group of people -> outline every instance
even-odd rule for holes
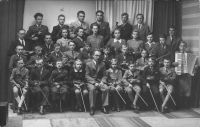
[[[12,42],[7,54],[11,56],[9,66],[11,73],[10,80],[13,86],[14,96],[18,104],[18,113],[22,114],[22,104],[26,105],[25,100],[27,92],[31,92],[34,105],[39,108],[39,113],[44,114],[46,106],[51,105],[55,108],[61,107],[66,104],[66,98],[68,95],[72,99],[76,98],[77,104],[77,110],[81,112],[87,108],[87,100],[89,100],[90,115],[94,115],[96,106],[97,94],[101,94],[101,109],[103,113],[108,114],[109,104],[113,111],[121,111],[120,104],[126,106],[127,102],[125,95],[127,95],[131,103],[130,107],[136,110],[147,107],[155,108],[164,113],[168,111],[167,104],[170,98],[174,101],[172,95],[173,91],[178,92],[181,108],[188,108],[188,101],[191,91],[191,75],[184,73],[177,75],[174,68],[179,65],[175,60],[175,52],[186,53],[187,43],[180,38],[176,37],[176,29],[173,25],[169,29],[169,37],[162,33],[159,37],[159,42],[155,42],[153,34],[150,31],[148,25],[144,24],[144,18],[143,14],[137,14],[137,18],[138,24],[133,26],[128,23],[129,16],[126,12],[121,15],[122,25],[117,25],[113,31],[110,31],[109,23],[103,20],[104,13],[100,9],[96,13],[96,22],[92,24],[89,29],[89,24],[84,21],[85,15],[85,11],[79,11],[77,14],[78,21],[71,23],[69,26],[64,24],[65,20],[65,15],[58,15],[58,25],[53,27],[52,33],[50,34],[47,26],[42,25],[43,14],[37,12],[34,16],[36,24],[29,27],[29,31],[22,29],[18,30],[18,39]],[[178,85],[178,89],[174,91],[174,85]],[[138,104],[138,100],[141,100],[141,104]],[[196,63],[195,67],[199,67]]]

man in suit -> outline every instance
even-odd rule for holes
[[[121,19],[123,24],[118,27],[120,30],[121,35],[121,39],[125,39],[126,41],[130,39],[131,39],[132,29],[132,25],[128,23],[129,15],[127,13],[123,13],[121,16]]]
[[[142,14],[137,14],[136,19],[137,17],[137,22],[138,24],[133,26],[133,30],[135,31],[135,30],[139,31],[139,39],[143,41],[144,43],[148,40],[146,40],[147,35],[150,31],[149,26],[145,24],[144,23],[144,15]]]
[[[173,63],[175,60],[175,55],[174,55],[176,51],[179,51],[179,47],[180,43],[182,40],[182,39],[176,36],[177,31],[175,27],[176,26],[170,26],[169,31],[169,36],[167,38],[166,44],[170,47],[171,53],[171,62]]]
[[[28,42],[28,40],[24,38],[26,34],[26,31],[23,29],[19,29],[17,33],[18,37],[18,39],[12,42],[11,43],[10,48],[9,46],[8,53],[7,52],[8,56],[12,56],[12,55],[16,54],[16,49],[15,51],[16,47],[16,46],[21,45],[25,48],[22,48],[26,51],[24,53],[28,55],[33,53],[32,49],[32,45],[31,44],[29,40]]]
[[[51,34],[49,33],[47,33],[44,37],[44,42],[46,43],[41,46],[42,47],[42,51],[43,55],[46,55],[51,53],[54,49],[54,47]]]
[[[40,59],[36,60],[36,68],[33,68],[33,69],[30,74],[29,81],[30,82],[31,92],[32,92],[34,101],[39,108],[40,106],[40,110],[39,110],[41,115],[45,114],[44,113],[45,106],[49,104],[48,98],[49,94],[48,81],[50,74],[49,76],[49,71],[44,68],[43,59]],[[43,92],[44,94],[41,93]]]
[[[65,22],[65,16],[62,14],[58,16],[58,20],[59,24],[58,25],[53,27],[52,35],[52,39],[54,42],[55,44],[57,40],[63,37],[61,35],[61,30],[62,28],[66,28],[69,29],[69,26],[64,24]]]
[[[103,82],[104,76],[106,75],[106,71],[104,62],[101,62],[101,51],[99,50],[95,50],[93,53],[93,60],[90,60],[92,61],[86,63],[86,71],[85,75],[87,86],[89,90],[89,100],[90,106],[91,112],[90,110],[90,115],[94,115],[94,112],[96,100],[96,90],[99,89],[102,91],[102,112],[106,114],[108,114],[106,107],[109,105],[109,87],[105,84]]]
[[[99,30],[99,35],[103,36],[104,38],[104,45],[106,45],[110,38],[110,30],[109,23],[104,21],[103,20],[104,12],[100,10],[99,9],[96,13],[96,19],[97,21],[93,23],[91,24],[90,29],[92,30],[92,28],[93,24],[97,24],[96,23],[98,24],[100,29]],[[90,30],[90,34],[92,34],[92,31],[91,32]]]
[[[70,25],[70,29],[73,29],[74,32],[78,26],[80,26],[84,29],[84,33],[87,37],[89,34],[89,24],[88,23],[84,21],[85,17],[85,12],[84,11],[79,11],[77,14],[77,18],[79,19],[75,22],[72,22]]]
[[[35,21],[36,24],[29,27],[29,30],[27,31],[26,38],[30,40],[34,46],[36,46],[44,44],[44,40],[42,39],[44,39],[44,35],[49,32],[48,27],[44,25],[42,25],[43,15],[44,14],[38,13],[37,13],[34,15]]]

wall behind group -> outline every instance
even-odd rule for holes
[[[57,18],[58,20],[58,15],[63,14],[67,17],[66,18],[65,24],[69,24],[77,20],[77,12],[81,10],[85,11],[86,14],[85,21],[89,23],[90,24],[94,22],[95,20],[95,12],[96,10],[95,1],[88,0],[80,1],[68,1],[58,0],[54,1],[48,0],[40,0],[42,1],[36,0],[27,0],[25,1],[24,18],[23,25],[24,29],[28,30],[29,26],[30,26],[34,24],[34,14],[38,12],[42,13],[44,15],[43,20],[43,24],[48,26],[50,32],[52,32],[53,26],[57,25],[58,23]]]

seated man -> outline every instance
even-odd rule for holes
[[[46,105],[50,105],[49,100],[48,102],[49,91],[48,84],[49,86],[48,82],[49,76],[49,71],[44,68],[44,66],[43,59],[40,59],[36,60],[36,68],[33,68],[30,74],[29,80],[31,89],[31,91],[33,95],[34,100],[33,100],[37,107],[40,107],[40,114],[42,115],[44,114],[44,110]]]
[[[61,103],[64,102],[65,102],[66,93],[68,92],[68,72],[62,68],[63,66],[63,65],[62,61],[57,61],[56,64],[56,68],[58,68],[54,70],[51,75],[49,81],[50,79],[51,89],[51,94],[54,105],[55,107],[58,104],[59,100],[60,97],[60,106],[61,108]],[[62,109],[60,109],[61,111],[62,113]]]
[[[42,50],[43,55],[47,56],[53,51],[54,47],[51,34],[49,33],[48,33],[44,35],[44,42],[45,42],[42,46],[41,44]]]
[[[102,112],[106,114],[108,114],[106,107],[109,105],[109,87],[105,84],[103,82],[103,78],[106,74],[105,64],[100,60],[101,55],[101,51],[99,50],[95,50],[93,53],[93,60],[90,60],[92,61],[86,63],[86,73],[85,75],[87,86],[89,90],[89,100],[90,106],[91,112],[90,110],[90,115],[94,115],[94,111],[96,100],[96,89],[100,89],[102,92]]]

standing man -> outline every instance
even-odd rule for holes
[[[58,20],[59,24],[58,25],[53,27],[52,35],[52,39],[54,42],[55,44],[57,40],[63,37],[61,35],[61,30],[62,28],[66,28],[69,29],[69,26],[64,24],[65,22],[65,16],[62,14],[61,13],[58,17]]]
[[[85,17],[85,12],[84,11],[79,11],[77,14],[77,18],[79,19],[75,22],[72,22],[70,25],[70,27],[73,31],[74,32],[78,26],[81,26],[84,30],[85,37],[86,36],[90,35],[89,34],[89,24],[88,23],[84,21]]]
[[[133,30],[135,31],[135,30],[139,31],[139,39],[142,40],[145,44],[147,40],[146,39],[149,32],[150,34],[150,30],[148,25],[144,24],[144,15],[139,13],[138,15],[137,13],[136,19],[137,17],[137,22],[138,24],[133,26]]]
[[[171,55],[171,62],[173,63],[175,60],[175,55],[174,55],[176,51],[179,51],[179,47],[180,43],[182,40],[182,39],[176,36],[177,31],[175,27],[176,26],[170,26],[169,31],[169,36],[167,38],[166,44],[170,47]]]
[[[20,45],[24,47],[25,53],[29,54],[33,53],[32,49],[32,45],[31,44],[29,40],[28,42],[28,40],[24,38],[26,34],[26,30],[22,29],[19,29],[17,33],[18,37],[18,39],[14,41],[12,41],[10,46],[8,50],[8,56],[12,56],[12,55],[16,54],[16,49],[15,51],[16,47],[16,46]]]
[[[93,24],[97,24],[96,23],[98,24],[100,29],[99,30],[99,35],[103,36],[104,38],[104,45],[106,45],[110,38],[110,30],[109,23],[104,21],[103,22],[104,12],[100,10],[99,9],[96,13],[96,19],[97,21],[91,24],[90,29],[92,29]],[[92,34],[92,30],[91,33],[89,34]]]
[[[44,39],[44,35],[49,32],[48,27],[44,25],[42,25],[43,15],[44,14],[38,13],[37,13],[34,15],[35,21],[36,24],[29,27],[29,30],[27,32],[26,38],[30,40],[31,41],[32,41],[33,46],[36,46],[44,44],[44,40],[42,39]]]
[[[101,57],[101,51],[99,50],[95,50],[93,53],[93,60],[90,61],[86,63],[86,71],[85,76],[87,84],[87,86],[89,90],[89,100],[90,106],[91,112],[90,110],[90,115],[94,115],[94,112],[96,100],[96,90],[99,89],[102,91],[102,112],[106,114],[108,114],[106,107],[109,105],[109,88],[103,81],[104,78],[103,78],[106,74],[105,63],[100,61]]]
[[[121,35],[121,39],[125,39],[126,41],[130,39],[131,39],[132,29],[133,31],[132,25],[128,23],[129,17],[130,16],[126,13],[122,13],[121,15],[121,19],[123,24],[119,26],[120,31]]]

